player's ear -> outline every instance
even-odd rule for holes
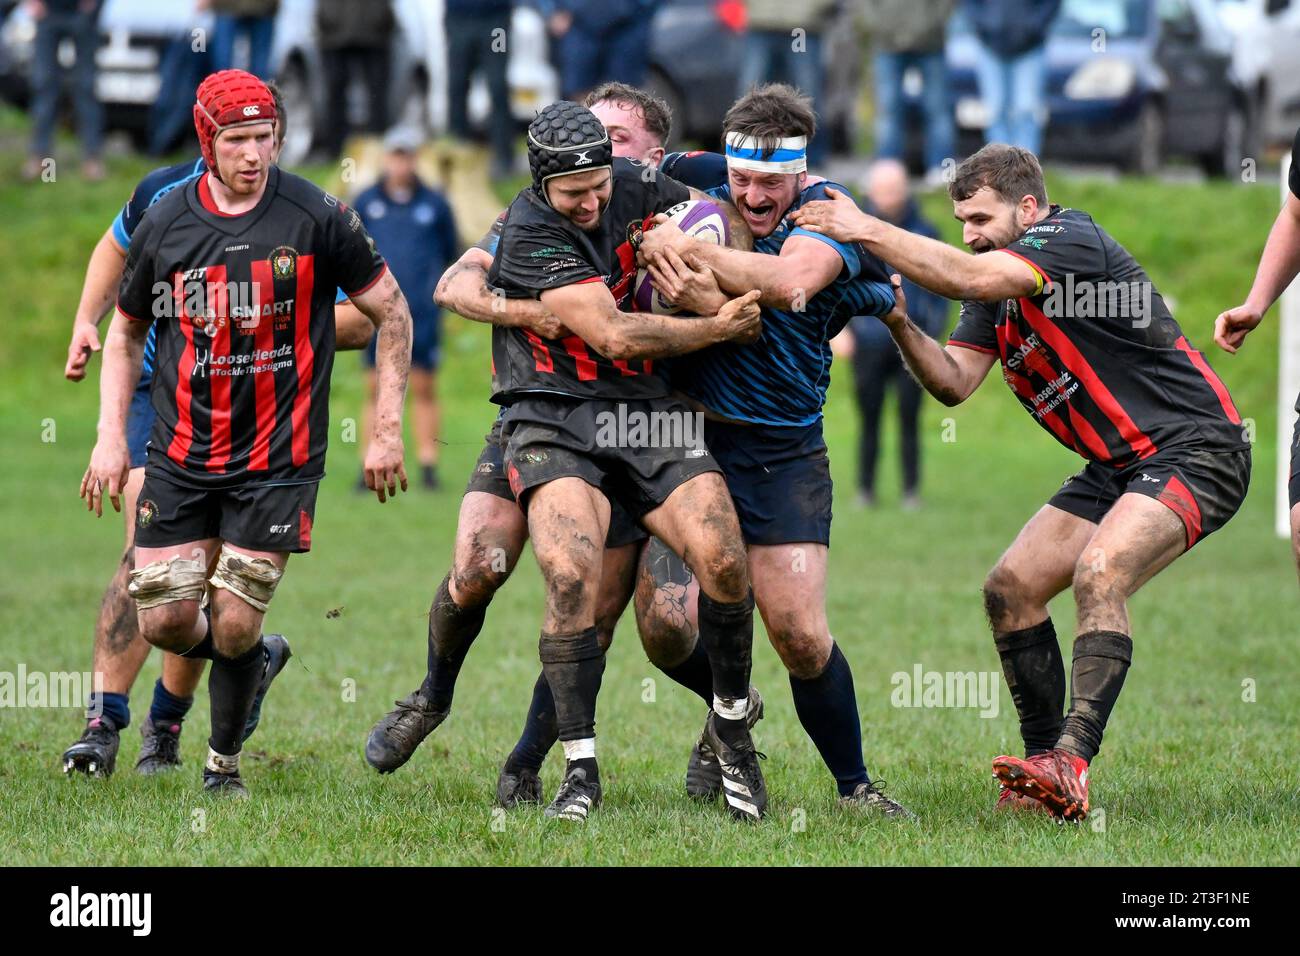
[[[647,166],[652,169],[656,169],[662,162],[665,155],[666,151],[663,147],[655,147],[646,157]]]

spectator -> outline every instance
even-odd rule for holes
[[[616,81],[639,87],[644,84],[652,20],[657,6],[656,0],[538,0],[538,9],[547,17],[550,34],[556,40],[562,97],[580,102],[587,92],[602,82]]]
[[[923,82],[921,105],[924,117],[924,139],[923,156],[928,183],[937,184],[942,181],[944,161],[955,157],[953,109],[949,98],[945,45],[947,23],[956,5],[956,0],[865,0],[863,14],[871,29],[874,48],[874,74],[876,105],[876,151],[879,156],[901,160],[905,157],[906,129],[904,120],[903,81],[907,69],[915,67],[920,72]]]
[[[353,73],[360,73],[368,90],[367,132],[379,136],[388,126],[389,59],[396,23],[390,0],[317,0],[317,35],[327,79],[328,124],[326,145],[333,157],[339,155],[351,130],[347,113],[347,88]]]
[[[197,50],[192,31],[202,22],[197,15],[191,25],[179,30],[168,39],[160,63],[160,91],[150,110],[148,152],[155,156],[167,153],[184,137],[193,138],[193,108],[195,100],[194,92],[205,77],[213,71],[211,51],[201,44]],[[196,14],[203,10],[206,0],[197,0],[195,7]]]
[[[1019,146],[1037,155],[1041,152],[1043,128],[1046,120],[1046,89],[1047,71],[1045,50],[1048,31],[1059,10],[1061,0],[962,0],[981,50],[976,69],[980,95],[990,119],[985,132],[986,141]]]
[[[888,330],[877,318],[864,316],[851,319],[856,396],[861,415],[859,450],[859,504],[873,507],[876,501],[875,486],[881,412],[887,383],[892,380],[896,386],[900,420],[901,461],[903,476],[901,505],[905,511],[920,507],[919,415],[922,395],[920,386],[908,373]],[[865,189],[868,211],[895,226],[932,238],[939,237],[936,228],[922,216],[910,192],[905,167],[895,159],[882,159],[871,165]],[[903,286],[910,318],[929,336],[938,337],[946,326],[948,305],[945,299],[904,279]]]
[[[822,83],[824,72],[821,35],[836,7],[836,0],[748,0],[748,30],[737,95],[742,95],[756,85],[766,82],[786,82],[812,98],[821,125]],[[815,166],[825,161],[829,144],[829,135],[811,137],[807,146],[807,158],[810,165]]]
[[[513,144],[514,132],[507,75],[508,53],[506,42],[514,5],[513,0],[446,0],[445,23],[448,50],[449,128],[453,135],[466,140],[471,137],[467,106],[470,82],[474,71],[481,70],[485,78],[490,96],[489,132],[492,150],[491,178],[495,181],[509,176],[513,170]]]
[[[270,80],[270,61],[274,32],[274,21],[279,8],[279,0],[198,0],[198,10],[210,9],[216,14],[211,45],[214,72],[235,68],[234,49],[237,38],[242,35],[247,38],[249,46],[249,62],[247,70],[263,80]]]
[[[416,158],[420,143],[419,133],[398,128],[386,135],[383,179],[357,196],[353,205],[407,299],[413,321],[413,350],[409,382],[414,404],[412,419],[423,488],[435,489],[439,426],[439,409],[436,397],[436,372],[440,359],[441,313],[432,296],[444,269],[459,255],[457,231],[452,210],[446,198],[420,181],[416,171]],[[368,370],[366,403],[362,414],[363,458],[371,437],[375,396],[375,339],[364,354]],[[358,490],[365,491],[364,473],[358,480]]]
[[[75,63],[72,69],[73,94],[83,152],[82,176],[96,182],[104,177],[104,168],[101,157],[104,123],[102,106],[97,97],[95,56],[99,41],[98,22],[102,0],[28,0],[27,7],[36,24],[32,80],[33,94],[33,132],[28,159],[23,168],[23,178],[30,181],[41,175],[45,158],[50,157],[54,130],[57,122],[63,81],[63,71],[58,61],[58,48],[64,40],[71,40],[75,49]]]

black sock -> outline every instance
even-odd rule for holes
[[[870,782],[863,760],[860,723],[852,674],[848,664],[837,644],[833,644],[829,660],[820,675],[807,681],[791,674],[789,678],[797,716],[834,777],[841,796],[849,796],[859,784]]]
[[[1076,637],[1074,644],[1071,683],[1071,705],[1057,746],[1090,762],[1098,753],[1105,726],[1122,688],[1132,655],[1132,642],[1130,636],[1114,631],[1093,631]]]
[[[443,579],[430,610],[428,634],[428,674],[422,688],[423,694],[433,709],[443,711],[450,710],[456,681],[463,662],[485,619],[487,604],[470,608],[460,608],[450,596],[449,575]]]
[[[712,695],[729,699],[746,699],[749,691],[753,629],[753,597],[752,589],[744,600],[737,602],[717,602],[701,591],[698,602],[699,637],[697,643],[703,645],[710,665]]]
[[[535,773],[539,771],[547,754],[558,739],[558,726],[555,709],[555,702],[544,671],[539,676],[535,684],[532,698],[521,736],[507,760],[504,769],[513,774],[527,768]]]
[[[694,692],[702,698],[708,706],[712,706],[713,698],[713,676],[708,654],[704,647],[703,642],[697,638],[690,654],[684,661],[671,667],[656,666],[667,676],[680,685]]]
[[[256,643],[248,651],[236,658],[228,658],[218,653],[213,656],[209,679],[211,726],[210,748],[220,754],[230,756],[240,752],[243,734],[264,670],[264,646],[260,636]]]
[[[544,675],[553,695],[556,714],[558,738],[564,742],[594,737],[596,703],[604,667],[603,654],[598,641],[596,626],[574,634],[553,635],[542,632],[539,649]]]
[[[1027,758],[1043,753],[1055,747],[1062,728],[1066,689],[1064,666],[1054,626],[1050,618],[1030,628],[995,635],[995,644],[1001,660],[1004,676],[1020,719],[1021,732]]]

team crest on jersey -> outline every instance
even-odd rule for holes
[[[155,503],[147,499],[139,503],[137,511],[137,525],[142,528],[148,526],[156,517],[158,513],[158,509]]]
[[[635,220],[628,223],[626,232],[628,241],[634,250],[638,248],[642,240],[644,233],[644,224],[643,220]]]
[[[296,270],[296,260],[298,256],[298,251],[287,245],[278,247],[272,251],[268,258],[272,267],[272,271],[274,279],[288,279],[294,277]]]

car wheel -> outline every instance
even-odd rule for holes
[[[1241,103],[1233,103],[1224,118],[1222,138],[1217,149],[1201,158],[1203,168],[1210,175],[1224,177],[1236,177],[1241,173],[1243,161],[1258,154],[1254,142],[1256,125],[1251,111]]]
[[[315,144],[316,123],[315,106],[305,69],[301,62],[295,61],[287,64],[277,81],[288,117],[287,130],[280,158],[280,165],[290,168],[300,165],[307,160]]]
[[[1164,117],[1157,103],[1149,101],[1144,103],[1134,124],[1133,139],[1124,165],[1128,170],[1141,175],[1153,175],[1159,171],[1163,162],[1164,146]]]

